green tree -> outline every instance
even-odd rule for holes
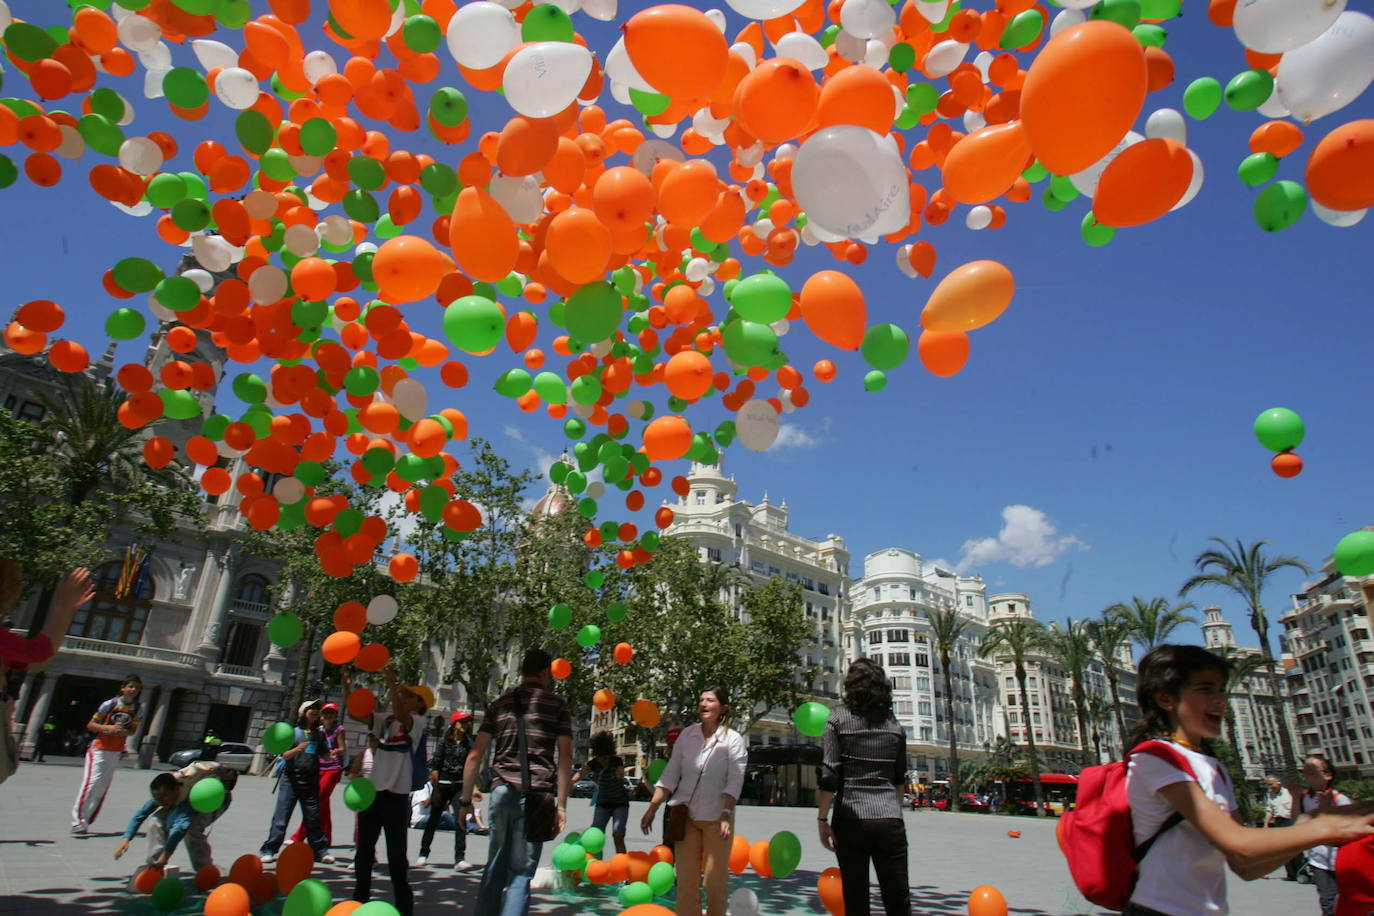
[[[1035,744],[1033,723],[1027,685],[1026,662],[1031,656],[1048,650],[1048,639],[1044,626],[1039,621],[1023,618],[1001,619],[990,629],[979,650],[983,657],[1010,657],[1013,663],[1015,676],[1019,690],[1023,724],[1038,816],[1046,816],[1043,785],[1040,778],[1041,763]]]
[[[957,741],[957,734],[952,683],[951,652],[972,624],[971,618],[959,613],[958,608],[939,608],[929,614],[932,641],[939,654],[944,690],[946,726],[948,730],[950,769],[950,810],[959,811],[960,769]]]
[[[1217,547],[1202,551],[1193,559],[1199,573],[1186,581],[1180,589],[1180,597],[1198,588],[1211,586],[1226,589],[1244,602],[1263,657],[1272,663],[1274,659],[1268,637],[1268,619],[1263,603],[1263,592],[1276,572],[1289,568],[1310,574],[1310,568],[1299,558],[1289,555],[1269,556],[1263,551],[1269,542],[1262,540],[1247,544],[1237,538],[1233,545],[1218,537],[1212,537]],[[1286,693],[1279,677],[1272,664],[1267,674],[1278,709],[1279,736],[1286,771],[1296,773],[1297,763],[1287,713]]]
[[[729,629],[733,644],[730,656],[732,664],[726,681],[733,689],[737,710],[737,729],[746,733],[757,721],[779,709],[787,713],[810,695],[817,668],[800,664],[800,654],[814,639],[814,626],[805,618],[800,585],[773,577],[763,584],[746,586],[741,595],[742,618],[731,622]]]
[[[1242,690],[1249,679],[1256,676],[1267,674],[1272,661],[1260,655],[1242,654],[1232,647],[1220,647],[1214,653],[1230,661],[1230,666],[1225,685],[1228,694],[1234,694]],[[1240,749],[1240,738],[1233,704],[1228,704],[1226,713],[1227,735],[1228,739],[1235,748]]]
[[[1131,625],[1124,617],[1107,609],[1100,618],[1086,620],[1086,628],[1096,650],[1104,665],[1111,701],[1111,712],[1115,721],[1119,742],[1123,755],[1126,751],[1127,732],[1119,689],[1119,656],[1122,648],[1131,642]]]
[[[1086,678],[1097,651],[1084,622],[1067,618],[1065,629],[1048,631],[1048,647],[1051,658],[1063,667],[1071,681],[1071,696],[1074,705],[1079,735],[1080,757],[1085,764],[1089,761],[1088,740]]]
[[[1094,758],[1093,763],[1098,764],[1102,763],[1102,725],[1109,725],[1113,722],[1114,704],[1100,694],[1094,693],[1088,695],[1086,699],[1086,718],[1091,731],[1094,748]]]
[[[1107,609],[1104,615],[1116,615],[1125,620],[1135,643],[1147,651],[1164,642],[1174,630],[1186,623],[1197,623],[1196,619],[1186,612],[1194,606],[1190,603],[1171,605],[1163,596],[1147,599],[1132,597],[1129,603],[1117,603]]]

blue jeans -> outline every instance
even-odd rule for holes
[[[328,853],[330,845],[322,830],[318,780],[318,773],[298,775],[287,772],[282,774],[277,787],[277,799],[268,837],[260,849],[261,854],[276,855],[282,846],[290,819],[298,803],[301,809],[307,841],[319,859]]]
[[[501,783],[491,791],[488,810],[491,841],[476,904],[475,916],[525,916],[528,908],[531,881],[538,867],[543,843],[531,843],[525,839],[524,801],[518,792],[507,785]]]
[[[612,823],[612,836],[624,836],[626,832],[629,808],[628,804],[624,805],[612,806],[597,805],[594,810],[592,827],[604,830],[608,823]]]

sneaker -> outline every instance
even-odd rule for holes
[[[85,835],[88,831],[88,826],[84,824],[79,824],[71,826],[71,833],[75,835]]]
[[[270,864],[276,859],[276,855],[271,853],[263,853],[258,857],[263,864]]]
[[[416,861],[416,867],[426,867],[428,864],[428,860],[426,856],[422,855]]]
[[[335,864],[336,860],[334,856],[331,854],[326,853],[320,860],[321,864],[330,865]]]
[[[454,865],[454,870],[460,872],[467,871],[473,868],[472,864],[463,859]]]

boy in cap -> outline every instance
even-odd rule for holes
[[[160,773],[150,783],[150,799],[133,815],[114,854],[115,859],[122,858],[141,826],[148,821],[149,853],[145,864],[150,867],[161,867],[166,865],[178,844],[185,838],[187,851],[195,870],[214,863],[206,831],[230,806],[238,774],[235,770],[210,762],[197,762],[173,773]],[[210,812],[197,811],[189,802],[191,786],[210,776],[219,779],[225,787],[224,799],[218,808]]]

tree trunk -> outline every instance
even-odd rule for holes
[[[1083,765],[1089,765],[1090,761],[1088,755],[1088,735],[1086,709],[1086,694],[1080,682],[1075,681],[1074,692],[1074,700],[1076,716],[1079,730],[1080,755]]]
[[[1298,769],[1293,737],[1289,729],[1289,720],[1287,714],[1287,700],[1285,686],[1276,671],[1277,664],[1272,654],[1268,639],[1262,608],[1253,608],[1251,614],[1252,627],[1259,639],[1262,656],[1269,662],[1266,672],[1274,698],[1278,730],[1285,771],[1285,780],[1297,773]]]
[[[1037,817],[1044,817],[1048,814],[1044,805],[1044,793],[1037,756],[1029,697],[1026,684],[1027,676],[1023,665],[1017,663],[1015,672],[1019,687],[1026,738],[1028,746],[1028,763],[1031,769]]]
[[[952,677],[949,665],[949,651],[941,650],[941,660],[945,693],[945,700],[950,756],[950,796],[949,811],[959,812],[959,767],[952,692]]]
[[[1100,729],[1094,728],[1093,733],[1093,742],[1096,759],[1096,763],[1100,765],[1102,762],[1101,737]]]
[[[290,700],[285,714],[293,724],[296,720],[295,712],[304,700],[308,671],[309,661],[314,649],[315,626],[313,622],[306,622],[299,645],[296,670],[294,676]]]
[[[1107,662],[1107,673],[1110,693],[1112,698],[1114,716],[1120,744],[1120,752],[1123,758],[1128,750],[1126,746],[1127,740],[1127,734],[1124,721],[1124,715],[1119,694],[1118,679],[1113,662]]]

